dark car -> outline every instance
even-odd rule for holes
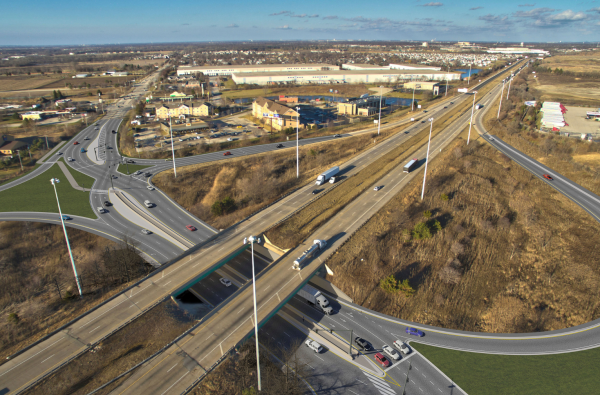
[[[405,331],[407,334],[422,337],[424,336],[424,333],[421,331],[415,328],[409,327],[407,327]]]
[[[111,203],[109,201],[105,201],[104,200],[103,205],[107,207],[110,206],[111,206]]]
[[[152,174],[148,172],[147,172],[145,173],[144,174],[145,177],[150,177]]]
[[[375,356],[375,360],[384,367],[388,367],[390,366],[390,362],[384,355],[380,353],[376,353]]]
[[[317,189],[316,189],[312,191],[313,196],[314,195],[319,193],[321,191]]]
[[[421,123],[425,123],[427,121],[424,120],[422,121],[421,122]]]
[[[371,350],[372,348],[369,342],[362,338],[358,337],[355,338],[355,343],[364,350],[367,351]]]
[[[112,133],[114,134],[118,133],[114,130],[112,130]]]
[[[278,148],[282,148],[285,146],[283,144],[279,144],[275,147]]]
[[[553,179],[550,175],[546,174],[542,174],[544,175],[542,176],[548,180],[552,181]]]
[[[342,137],[341,134],[336,134],[332,137],[334,137],[338,138],[336,137]]]

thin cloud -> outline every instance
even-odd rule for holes
[[[276,12],[268,15],[270,16],[287,15],[293,13],[290,11],[279,11],[281,12]]]
[[[427,7],[439,7],[443,6],[443,3],[439,2],[431,2],[422,5],[420,6]]]
[[[592,8],[586,11],[589,12],[593,12],[600,13],[600,7],[596,7]]]
[[[328,16],[323,17],[323,19],[330,20],[338,19],[338,16],[332,15]]]
[[[571,10],[566,10],[560,13],[552,15],[548,15],[535,21],[534,24],[535,26],[544,27],[557,27],[561,26],[568,25],[574,22],[580,22],[588,19],[590,17],[588,15],[582,12],[575,12]]]
[[[237,28],[240,26],[236,24],[231,24],[225,27],[230,28]]]
[[[513,23],[506,16],[502,17],[497,15],[488,14],[483,16],[478,17],[479,20],[482,20],[488,23],[496,25],[508,25]]]
[[[307,14],[293,14],[288,16],[291,16],[289,17],[302,18],[306,18],[307,16]]]
[[[320,16],[317,14],[312,14],[314,15],[309,15],[308,18],[317,18]]]
[[[513,13],[513,17],[524,18],[538,18],[545,14],[555,11],[556,10],[551,8],[545,7],[540,7],[542,8],[537,8],[527,11],[518,11]]]
[[[521,4],[517,6],[519,7],[531,7],[535,6],[535,2],[534,4]]]
[[[475,10],[483,9],[485,7],[479,6],[475,7],[473,7],[468,10],[474,11]]]
[[[291,30],[292,28],[288,25],[284,25],[280,27],[276,27],[275,29],[286,30]]]
[[[188,23],[183,23],[182,26],[187,26],[190,24]]]

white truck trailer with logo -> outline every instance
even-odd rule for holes
[[[320,291],[314,288],[307,284],[302,288],[298,291],[297,295],[304,299],[308,303],[312,305],[318,305],[322,310],[324,312],[329,315],[332,313],[332,309],[328,300],[325,296],[322,295]]]
[[[319,175],[316,181],[316,185],[321,185],[325,183],[332,177],[338,174],[339,172],[339,168],[340,167],[336,166]]]

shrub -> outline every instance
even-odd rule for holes
[[[449,196],[447,194],[443,193],[440,195],[440,199],[443,201],[447,201],[449,200]]]
[[[430,210],[426,210],[423,214],[423,215],[425,218],[429,218],[433,215],[432,214]]]
[[[387,293],[393,294],[401,292],[407,297],[413,295],[415,291],[410,285],[407,278],[402,281],[398,281],[393,274],[391,274],[380,281],[379,287]]]
[[[413,229],[412,234],[413,238],[417,240],[428,239],[432,237],[432,234],[430,229],[426,223],[424,222],[419,222],[421,223],[417,223]]]
[[[20,319],[18,315],[15,313],[10,313],[7,318],[8,322],[16,325],[17,324],[18,324]]]
[[[225,197],[224,199],[215,202],[211,207],[211,213],[215,216],[219,216],[230,213],[235,209],[236,205],[235,200],[230,197]]]

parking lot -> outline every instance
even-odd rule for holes
[[[578,107],[568,106],[567,111],[564,115],[565,121],[569,126],[562,127],[560,132],[567,132],[578,137],[582,134],[592,134],[593,138],[596,139],[600,138],[600,122],[592,119],[586,119],[586,112],[590,111],[594,112],[598,110],[596,108]]]

